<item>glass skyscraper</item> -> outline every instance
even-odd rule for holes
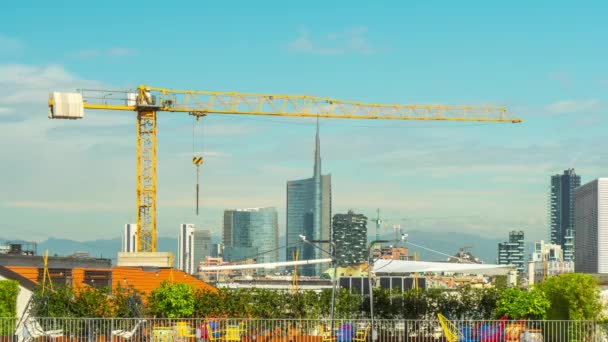
[[[299,260],[319,259],[330,257],[321,251],[301,242],[300,235],[304,235],[309,240],[329,240],[331,225],[331,175],[321,175],[320,142],[318,124],[317,127],[315,149],[315,156],[313,177],[307,179],[287,181],[286,246],[286,254],[287,260],[295,260],[296,254]],[[298,270],[299,274],[309,276],[320,276],[324,265],[301,266]]]
[[[575,189],[581,185],[581,177],[575,173],[575,169],[567,169],[562,175],[558,174],[551,177],[551,183],[549,216],[550,228],[549,226],[550,243],[561,245],[564,255],[564,261],[574,261],[574,250],[575,246],[574,235],[574,199]]]
[[[224,211],[224,227],[223,231],[224,257],[225,261],[236,261],[250,259],[255,259],[257,263],[278,262],[278,218],[276,208],[272,207],[266,208],[254,208],[227,210]]]

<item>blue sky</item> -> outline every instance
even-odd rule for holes
[[[388,225],[401,224],[402,228],[446,232],[459,230],[492,237],[505,236],[510,229],[524,229],[531,240],[546,237],[546,211],[549,176],[574,166],[585,182],[605,175],[606,165],[604,148],[608,83],[606,5],[599,1],[580,4],[565,1],[537,2],[513,1],[499,5],[480,1],[337,2],[307,1],[302,3],[177,1],[140,4],[110,0],[84,6],[82,1],[29,1],[0,3],[0,157],[0,237],[40,240],[52,236],[79,240],[118,237],[124,224],[135,220],[135,114],[129,113],[87,112],[85,119],[77,122],[47,120],[46,100],[48,91],[88,88],[126,89],[143,83],[159,87],[227,91],[305,94],[381,103],[418,103],[504,105],[525,122],[519,125],[493,124],[321,120],[323,171],[333,175],[333,206],[335,213],[353,208],[371,216],[381,207]],[[159,235],[176,235],[178,224],[188,221],[219,234],[223,208],[277,206],[284,227],[285,181],[312,175],[314,120],[212,116],[204,119],[204,152],[208,155],[202,170],[202,216],[193,216],[192,120],[187,115],[159,114]]]

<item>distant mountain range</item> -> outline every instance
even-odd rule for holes
[[[487,263],[495,263],[497,256],[497,244],[504,241],[504,239],[486,238],[465,233],[453,232],[428,232],[415,230],[408,232],[408,239],[411,243],[447,254],[452,255],[458,252],[459,248],[466,246],[473,246],[470,250],[472,254]],[[91,257],[98,257],[109,258],[116,262],[116,255],[121,249],[121,238],[98,240],[93,240],[81,242],[67,239],[50,238],[39,243],[37,247],[39,256],[43,254],[45,250],[49,250],[49,255],[55,255],[64,256],[73,254],[77,252],[88,252]],[[447,256],[432,252],[423,248],[417,247],[411,244],[404,245],[410,249],[410,253],[417,252],[422,261],[447,261]],[[168,237],[158,237],[158,251],[169,251],[177,256],[177,239]],[[533,242],[526,242],[526,259],[533,249]],[[285,260],[285,250],[281,249],[279,255],[281,260]],[[387,240],[393,238],[392,233],[380,237]],[[284,246],[285,237],[281,235],[279,245]]]

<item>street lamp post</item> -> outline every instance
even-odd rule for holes
[[[372,336],[372,340],[376,339],[375,338],[374,333],[374,325],[373,296],[373,292],[371,276],[373,262],[373,258],[371,250],[374,245],[378,243],[386,243],[391,242],[388,240],[373,240],[368,246],[367,251],[368,271],[367,269],[368,285],[369,294],[370,316],[370,320]]]
[[[331,256],[332,262],[333,271],[332,288],[332,292],[330,318],[330,328],[332,332],[334,327],[335,307],[335,298],[337,278],[337,259],[335,255],[336,251],[336,246],[334,242],[330,240],[307,240],[305,235],[300,235],[301,240],[306,243],[314,247]],[[316,243],[329,243],[331,246],[331,253],[314,244]]]
[[[102,102],[107,105],[107,97],[114,95],[112,93],[108,93],[103,95],[102,96]]]
[[[367,250],[368,270],[367,274],[368,280],[369,295],[370,315],[370,321],[372,336],[372,341],[376,339],[374,327],[374,307],[373,292],[371,276],[372,269],[373,263],[373,256],[371,252],[372,247],[376,244],[381,243],[387,243],[392,241],[395,242],[404,242],[407,238],[408,234],[402,234],[400,240],[396,239],[392,240],[375,240],[371,242],[368,246]]]

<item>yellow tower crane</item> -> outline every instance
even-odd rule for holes
[[[518,123],[522,121],[512,116],[503,107],[396,104],[373,104],[318,97],[271,94],[251,94],[232,92],[222,92],[187,90],[175,90],[142,86],[133,91],[81,90],[76,93],[52,92],[49,98],[49,118],[58,119],[83,119],[85,109],[131,111],[137,113],[137,242],[137,251],[142,252],[156,252],[157,134],[157,112],[174,112],[187,113],[194,116],[198,119],[209,114],[263,115],[289,117],[303,117],[349,119],[407,120]],[[201,156],[193,156],[193,163],[198,166],[203,162]]]

